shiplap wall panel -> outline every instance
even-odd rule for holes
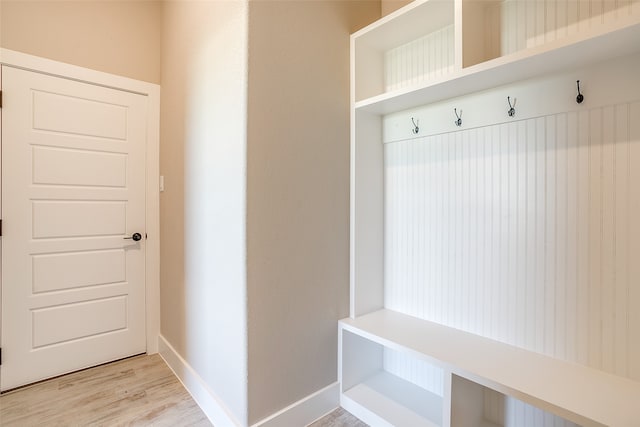
[[[640,269],[633,259],[640,251],[640,207],[640,193],[635,185],[640,179],[640,102],[635,102],[556,114],[385,144],[385,307],[622,376],[640,381]],[[509,426],[557,426],[570,424],[509,398],[502,406]],[[411,381],[419,376],[422,387],[439,390],[440,382],[430,383],[436,375],[426,367],[419,371],[410,357],[396,354],[385,359],[385,369]],[[488,396],[487,405],[494,409],[502,407]]]
[[[384,55],[384,71],[385,92],[417,84],[446,75],[453,70],[454,62],[454,28],[452,24],[439,30],[388,51]]]

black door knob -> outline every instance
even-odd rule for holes
[[[135,233],[130,237],[126,237],[123,239],[131,239],[136,242],[141,240],[142,239],[142,235],[139,233]]]

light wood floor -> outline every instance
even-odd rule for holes
[[[210,427],[211,424],[192,398],[158,355],[143,355],[74,373],[0,395],[0,427],[66,426],[181,426]],[[344,410],[339,409],[314,423],[310,427],[366,427],[363,423]]]
[[[360,420],[348,412],[341,408],[339,408],[317,421],[311,424],[309,427],[368,427],[368,425],[364,423]]]
[[[0,396],[0,426],[90,426],[139,425],[170,426],[211,426],[208,420],[164,362],[158,355],[148,356],[144,355],[131,358],[53,379]]]

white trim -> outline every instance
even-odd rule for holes
[[[0,64],[22,69],[106,87],[142,94],[148,97],[146,157],[146,232],[149,237],[146,242],[145,279],[146,330],[147,354],[158,353],[158,338],[160,331],[160,290],[159,269],[160,257],[159,194],[159,134],[160,100],[160,86],[155,84],[127,78],[34,56],[6,49],[0,48]]]
[[[298,401],[276,413],[252,425],[252,427],[277,427],[306,426],[321,418],[339,407],[339,394],[340,390],[339,383],[336,382]]]
[[[214,426],[240,426],[244,425],[237,420],[219,397],[211,390],[207,384],[189,364],[179,354],[163,336],[159,334],[158,341],[159,354],[167,364]],[[321,418],[339,407],[340,393],[339,383],[336,382],[304,398],[268,417],[252,425],[251,427],[279,427],[306,426]]]
[[[158,352],[158,337],[160,333],[160,201],[159,194],[160,156],[159,152],[160,130],[160,86],[152,85],[148,93],[147,136],[146,167],[146,229],[147,237],[146,242],[145,277],[146,305],[147,354],[153,354]]]
[[[211,390],[203,379],[198,374],[176,351],[162,335],[158,336],[158,346],[160,355],[206,415],[213,425],[218,426],[242,426],[233,416],[230,410],[226,407],[221,399]]]
[[[0,63],[27,70],[35,71],[55,76],[131,92],[147,95],[157,91],[159,93],[159,85],[90,69],[31,55],[7,49],[0,48]]]

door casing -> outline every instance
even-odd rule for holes
[[[159,85],[110,74],[22,53],[6,49],[0,48],[0,67],[5,65],[59,77],[144,95],[148,97],[146,148],[146,171],[145,200],[147,240],[146,239],[145,274],[146,346],[148,354],[158,353],[158,339],[160,331],[160,237],[159,214],[159,128],[160,106],[160,89]],[[0,196],[0,209],[3,200]],[[3,327],[0,323],[0,336]],[[0,89],[2,81],[0,72]]]

